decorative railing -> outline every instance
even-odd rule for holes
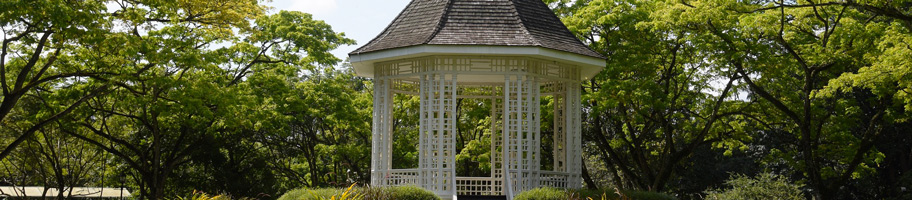
[[[457,195],[461,195],[496,196],[505,195],[504,180],[502,179],[490,177],[455,177],[455,187]],[[386,185],[391,186],[411,185],[420,186],[420,178],[418,169],[394,169],[388,171]],[[539,177],[538,186],[543,187],[568,188],[570,180],[571,174],[566,172],[538,171]]]
[[[419,185],[419,169],[394,169],[388,171],[387,185],[393,186],[402,185]]]
[[[502,186],[502,181],[498,181],[493,178],[489,177],[456,177],[456,190],[458,195],[489,195],[494,196],[503,195]]]
[[[544,186],[558,188],[568,188],[569,178],[570,180],[570,174],[565,172],[542,171],[540,171],[540,186]]]

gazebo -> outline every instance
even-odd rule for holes
[[[356,73],[360,76],[373,78],[374,89],[371,172],[371,186],[415,185],[434,192],[446,199],[455,199],[459,196],[505,196],[511,199],[515,194],[538,187],[581,188],[581,131],[580,82],[596,75],[605,65],[605,58],[587,47],[573,35],[541,0],[413,0],[386,29],[370,42],[349,54]],[[462,98],[490,99],[491,105],[491,177],[459,177],[456,173],[456,102]],[[416,95],[420,100],[419,124],[418,169],[392,169],[393,108],[392,99],[395,94]],[[540,101],[543,95],[553,99],[553,128],[547,132],[553,133],[553,170],[541,170],[541,112]]]

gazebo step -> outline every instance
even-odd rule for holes
[[[458,200],[505,200],[508,198],[505,196],[487,196],[469,195],[461,195],[457,196]]]

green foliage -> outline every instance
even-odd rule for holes
[[[194,191],[192,195],[189,197],[180,197],[175,200],[232,200],[232,198],[226,195],[216,195],[212,196],[208,194],[201,192]]]
[[[278,198],[278,200],[320,200],[330,198],[342,194],[344,191],[341,189],[333,188],[311,189],[303,188],[295,189],[287,192]]]
[[[520,200],[566,200],[570,199],[575,200],[674,200],[677,198],[662,193],[642,191],[624,190],[569,190],[545,187],[547,188],[538,188],[520,193],[513,199]],[[619,193],[624,195],[622,197]]]
[[[612,200],[616,199],[621,200],[676,200],[677,198],[671,196],[663,193],[643,191],[627,190],[607,189],[609,190],[580,190],[574,191],[580,199],[588,199],[597,200],[601,199],[608,200]],[[622,197],[619,193],[624,195]]]
[[[726,182],[727,188],[718,190],[707,191],[706,199],[717,200],[743,200],[766,199],[796,200],[805,199],[801,189],[801,185],[790,183],[788,179],[782,176],[769,173],[762,173],[752,178],[742,175],[734,175]]]
[[[677,1],[603,0],[570,1],[548,0],[562,16],[567,26],[594,49],[608,57],[605,71],[585,84],[584,105],[588,111],[583,135],[592,143],[590,153],[607,165],[602,172],[616,179],[610,184],[625,188],[664,191],[682,189],[671,181],[679,178],[680,170],[692,166],[687,159],[695,150],[708,146],[721,151],[728,156],[760,146],[764,148],[762,165],[791,174],[801,174],[816,198],[831,199],[849,191],[840,189],[853,180],[874,175],[877,167],[888,158],[874,147],[883,130],[906,123],[909,118],[909,83],[910,49],[907,44],[912,35],[908,1],[885,3],[877,1],[822,2],[804,1],[737,1],[733,0]],[[755,138],[771,138],[777,141],[787,141],[787,145],[755,142]]]
[[[622,191],[624,197],[621,197],[621,199],[640,200],[675,200],[678,199],[674,197],[667,194],[654,192],[642,191]]]
[[[413,186],[401,186],[397,187],[389,187],[379,188],[381,194],[377,196],[365,196],[365,200],[381,200],[385,199],[396,200],[439,200],[440,198],[434,193],[419,187]],[[377,188],[369,188],[373,190],[377,190]]]
[[[401,186],[399,187],[380,187],[358,188],[350,188],[346,190],[329,188],[317,189],[308,189],[304,188],[300,189],[295,189],[288,192],[281,196],[278,200],[319,200],[337,198],[335,199],[340,199],[339,197],[345,196],[349,199],[358,200],[364,199],[365,200],[438,200],[440,199],[436,194],[418,187],[410,186]]]
[[[570,193],[566,190],[554,188],[535,188],[537,189],[528,190],[516,195],[513,200],[567,200]]]

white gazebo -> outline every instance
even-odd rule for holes
[[[511,199],[515,194],[538,187],[581,188],[581,132],[580,82],[596,75],[605,65],[605,58],[580,42],[541,0],[413,0],[388,27],[373,40],[348,55],[358,76],[374,78],[373,131],[371,169],[371,186],[414,185],[430,190],[447,199],[454,199],[462,195],[483,196],[505,196]],[[489,99],[491,103],[491,177],[460,177],[456,175],[456,103],[459,98]],[[393,169],[391,163],[393,130],[392,97],[396,94],[416,95],[420,100],[419,147],[419,163],[416,169]],[[553,143],[553,171],[540,170],[541,153],[540,98],[549,95],[553,98]]]

